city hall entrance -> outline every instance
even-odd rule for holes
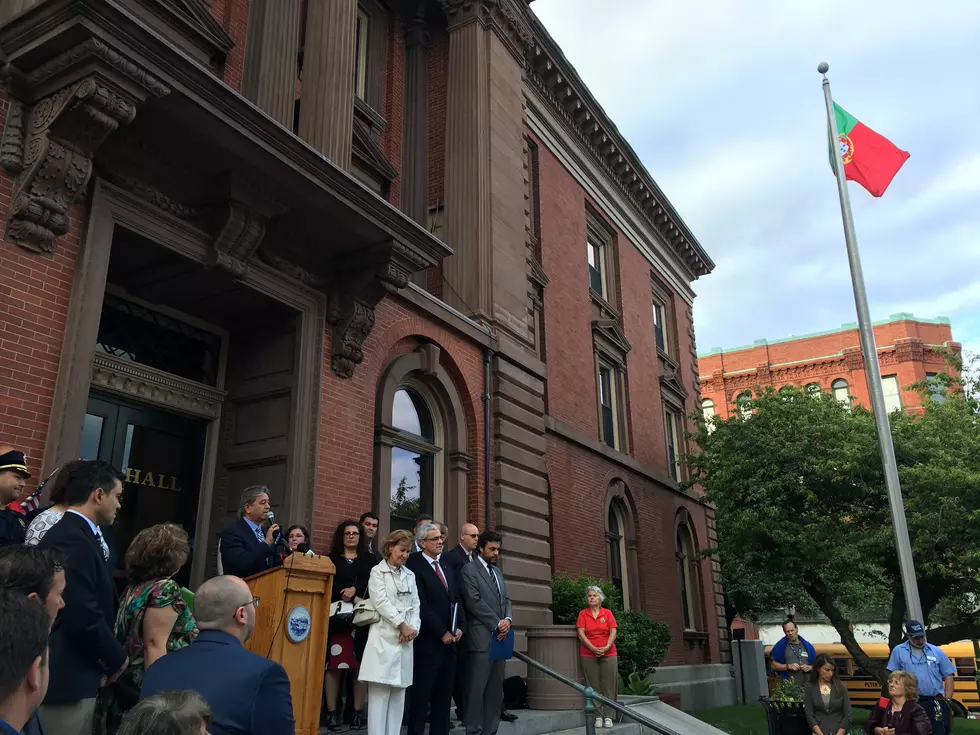
[[[161,522],[170,521],[182,526],[190,538],[193,551],[198,520],[202,470],[204,458],[207,422],[184,417],[158,409],[127,404],[93,391],[90,395],[83,427],[80,456],[84,459],[98,459],[108,462],[125,474],[122,504],[113,526],[103,530],[110,549],[110,564],[118,585],[125,585],[125,553],[135,535],[144,529]],[[182,586],[190,586],[190,565],[189,561],[174,577]]]

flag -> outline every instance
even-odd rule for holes
[[[857,182],[874,196],[881,197],[898,171],[909,157],[909,153],[900,149],[889,140],[872,130],[834,102],[834,109],[839,138],[840,153],[843,160],[845,178]],[[834,157],[831,150],[831,166],[835,166]]]
[[[7,507],[16,512],[25,515],[39,508],[41,501],[41,493],[46,484],[54,477],[58,470],[57,469],[43,481],[38,486],[29,496],[10,503]]]

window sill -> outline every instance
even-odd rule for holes
[[[708,641],[708,634],[706,633],[692,630],[685,630],[683,634],[683,640],[685,645],[690,648],[700,647],[702,648],[706,646]]]
[[[611,305],[604,296],[590,287],[590,297],[593,303],[602,311],[607,313],[606,317],[618,321],[622,318],[620,312]]]
[[[674,372],[677,372],[679,368],[679,364],[677,360],[667,353],[664,349],[657,347],[657,351],[659,358],[672,368]]]

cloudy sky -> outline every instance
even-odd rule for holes
[[[696,282],[695,318],[700,352],[833,328],[856,319],[835,185],[827,160],[824,102],[816,63],[827,60],[836,101],[860,120],[912,154],[882,199],[875,199],[854,183],[849,184],[873,319],[881,320],[896,312],[951,319],[954,339],[976,352],[980,347],[980,0],[939,0],[929,3],[900,0],[751,0],[534,0],[532,7],[716,263],[715,273]]]

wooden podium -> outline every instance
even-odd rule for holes
[[[282,566],[249,577],[245,580],[255,596],[260,598],[254,631],[244,647],[250,651],[278,662],[283,666],[289,678],[297,735],[320,735],[319,721],[328,632],[329,611],[335,567],[328,557],[312,557],[295,553],[286,558]]]

